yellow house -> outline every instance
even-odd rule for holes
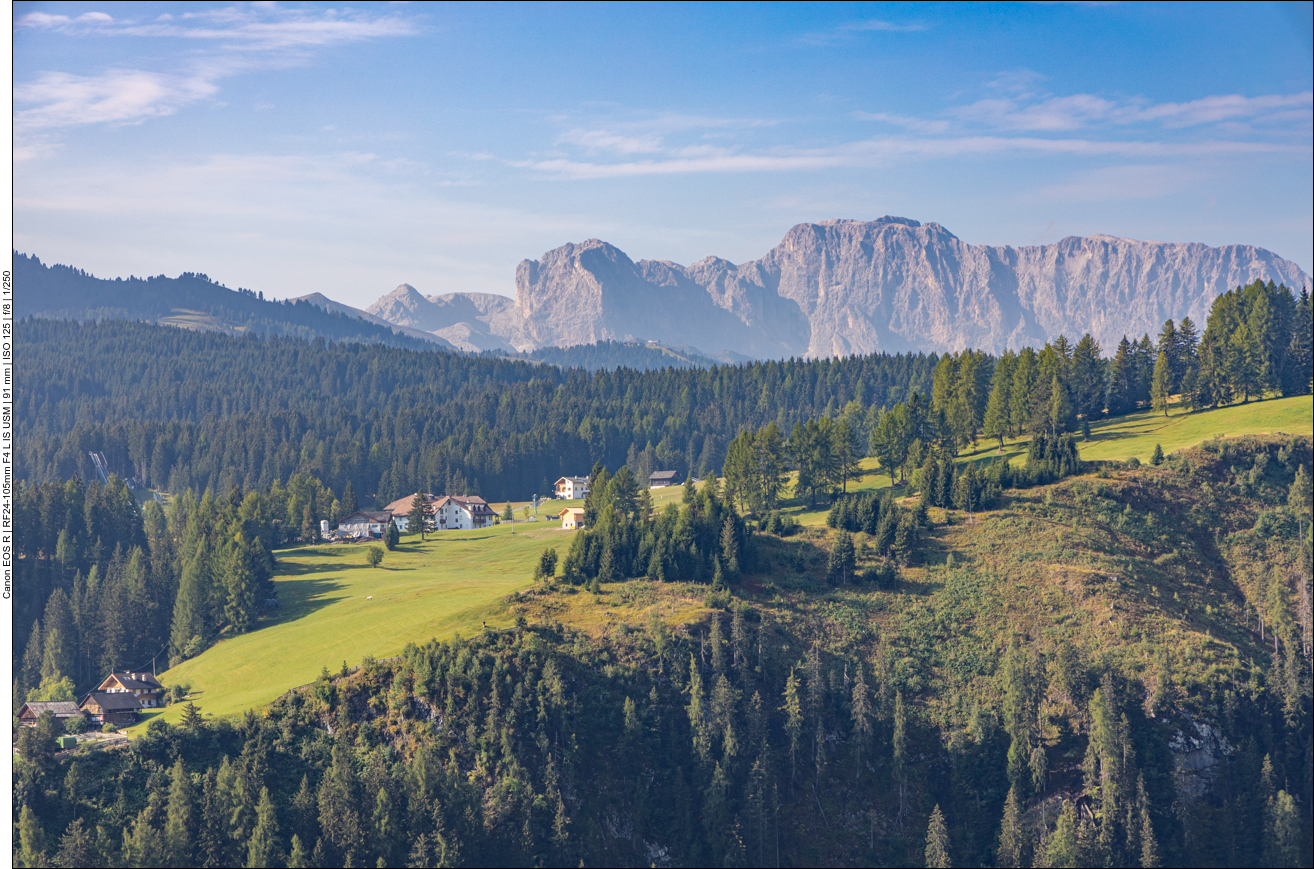
[[[583,525],[584,510],[582,508],[567,508],[562,510],[559,515],[562,523],[562,530],[575,530]]]

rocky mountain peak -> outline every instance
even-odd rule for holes
[[[516,301],[493,296],[475,305],[473,293],[424,298],[405,284],[368,309],[382,318],[436,332],[456,326],[521,349],[635,339],[689,346],[726,358],[847,355],[856,353],[958,350],[968,346],[997,353],[1026,344],[1038,346],[1062,333],[1074,338],[1088,331],[1107,348],[1126,335],[1156,332],[1164,320],[1188,315],[1202,324],[1216,295],[1259,278],[1298,288],[1310,282],[1300,267],[1261,248],[1139,241],[1100,234],[1017,248],[967,244],[940,225],[889,215],[873,220],[834,219],[796,225],[762,258],[738,265],[711,255],[686,267],[667,260],[632,260],[624,251],[598,238],[565,244],[516,267]]]

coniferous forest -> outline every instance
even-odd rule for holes
[[[1213,440],[1145,467],[1083,464],[1080,433],[1093,422],[1137,410],[1195,410],[1312,390],[1309,295],[1258,283],[1220,296],[1203,330],[1186,319],[1107,349],[1086,336],[994,356],[976,352],[593,371],[398,347],[269,336],[232,337],[119,321],[22,320],[17,327],[14,661],[14,700],[77,698],[107,670],[161,667],[199,655],[220,637],[259,629],[283,547],[316,538],[319,523],[420,490],[525,499],[565,473],[591,476],[583,529],[563,552],[544,551],[529,590],[510,599],[515,627],[409,646],[399,658],[342,668],[237,719],[210,719],[191,706],[177,726],[154,721],[128,748],[55,755],[53,718],[19,732],[12,803],[17,866],[657,865],[1308,866],[1314,861],[1310,441],[1306,436]],[[584,597],[611,607],[703,606],[707,618],[672,630],[659,618],[596,634],[563,622],[552,601]],[[955,463],[965,445],[1029,434],[1020,463]],[[659,511],[642,481],[656,468],[705,479]],[[800,528],[779,510],[787,496],[827,513],[827,528]],[[849,493],[869,456],[900,491]],[[138,495],[149,487],[172,494],[167,506]]]

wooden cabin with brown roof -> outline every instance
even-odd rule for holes
[[[87,695],[82,702],[81,707],[82,711],[98,724],[110,723],[117,725],[129,725],[136,722],[138,713],[142,707],[134,694],[120,691],[115,693],[103,692],[93,692]]]
[[[22,704],[17,715],[20,725],[30,727],[35,725],[39,716],[45,712],[51,712],[61,726],[69,719],[76,717],[85,717],[83,712],[75,701],[30,701]]]
[[[165,690],[163,686],[153,674],[147,673],[117,672],[111,673],[94,691],[113,694],[120,693],[129,693],[136,697],[140,707],[153,708],[160,705]]]

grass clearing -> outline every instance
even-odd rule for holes
[[[260,621],[255,631],[221,640],[204,653],[161,674],[164,684],[191,683],[193,701],[207,714],[230,715],[267,704],[289,689],[313,681],[325,665],[336,673],[344,661],[354,667],[366,656],[382,658],[399,654],[407,643],[479,632],[485,623],[503,628],[514,618],[502,599],[530,585],[534,566],[544,548],[555,547],[563,558],[574,533],[563,532],[553,516],[566,507],[582,507],[583,501],[551,501],[539,505],[538,522],[519,520],[526,502],[512,502],[518,521],[482,530],[434,532],[422,544],[415,535],[405,535],[398,549],[387,554],[381,567],[372,570],[365,562],[366,546],[358,544],[313,546],[279,551],[275,583],[282,606]],[[175,723],[181,716],[182,704],[144,714],[128,733],[140,732],[156,715]],[[681,487],[651,491],[656,508],[681,499]]]

